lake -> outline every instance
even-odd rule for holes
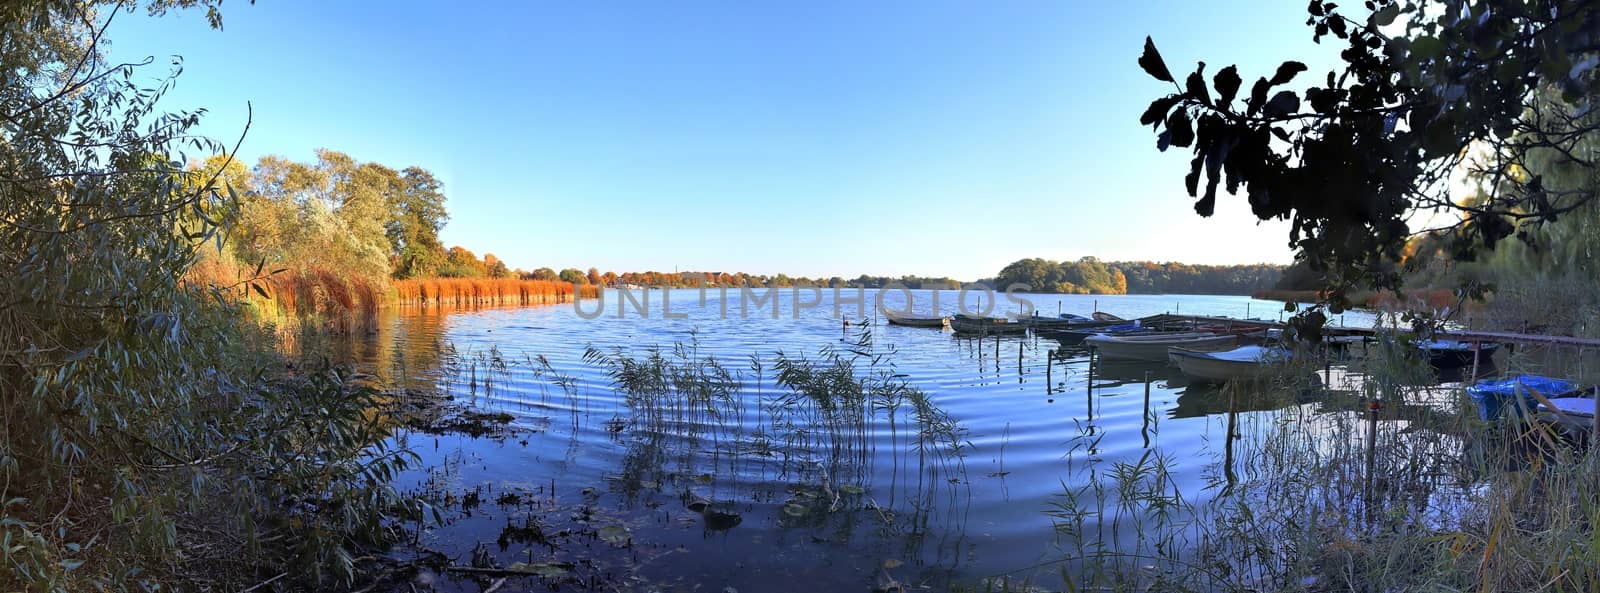
[[[1202,499],[1227,474],[1229,402],[1246,418],[1286,404],[1253,404],[1220,397],[1215,387],[1188,385],[1174,370],[1158,364],[1098,363],[1091,379],[1087,353],[1038,336],[971,339],[940,330],[890,326],[871,313],[880,293],[851,291],[789,292],[759,303],[714,290],[651,291],[648,316],[610,290],[602,302],[527,308],[459,309],[401,308],[382,319],[377,332],[353,353],[368,370],[396,387],[444,393],[480,412],[506,415],[506,432],[402,430],[395,438],[421,454],[423,465],[400,478],[401,486],[426,494],[447,520],[425,531],[416,544],[455,560],[539,572],[546,585],[651,590],[767,591],[870,590],[897,584],[940,587],[1004,576],[1049,587],[1060,586],[1064,489],[1152,453],[1171,459],[1169,478],[1177,490]],[[1278,319],[1285,304],[1234,296],[1024,295],[1042,315],[1104,311],[1129,318],[1166,312]],[[845,360],[878,399],[853,420],[838,411],[780,405],[796,395],[777,380],[785,363],[827,390],[830,359]],[[703,391],[706,397],[675,401],[617,388],[623,361],[647,364],[652,347],[661,351],[653,369],[692,370],[656,384],[654,393]],[[881,299],[892,309],[933,310],[935,291],[884,291]],[[1138,535],[1136,526],[1091,520],[1073,529],[1105,542]],[[938,311],[955,312],[960,294],[940,290]],[[1373,315],[1353,311],[1334,322],[1371,326]],[[471,580],[441,579],[439,584],[476,592]],[[1000,295],[998,299],[998,312],[1019,307]]]

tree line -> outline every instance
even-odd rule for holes
[[[1246,295],[1275,286],[1284,270],[1284,266],[1267,264],[1223,265],[1195,265],[1170,262],[1160,263],[1145,261],[1105,262],[1093,257],[1084,257],[1074,261],[1060,261],[1028,257],[1007,265],[992,279],[986,281],[998,289],[1022,285],[1028,286],[1028,291],[1068,294],[1222,294]]]

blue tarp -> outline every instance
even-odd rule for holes
[[[1572,382],[1561,379],[1534,375],[1520,376],[1482,381],[1467,388],[1467,393],[1478,406],[1483,419],[1491,421],[1495,420],[1503,413],[1506,403],[1514,398],[1522,399],[1525,408],[1532,409],[1537,401],[1527,392],[1532,390],[1547,398],[1554,397],[1571,391],[1576,387]]]

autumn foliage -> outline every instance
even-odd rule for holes
[[[394,286],[400,303],[404,305],[533,305],[571,302],[576,292],[578,298],[592,298],[598,296],[598,287],[591,285],[575,286],[571,283],[551,280],[526,280],[506,278],[425,278],[395,281]]]

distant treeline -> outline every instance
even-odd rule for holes
[[[1198,265],[1141,261],[1129,262],[1104,262],[1092,257],[1085,257],[1077,260],[1060,262],[1037,258],[1019,260],[1006,266],[992,279],[984,281],[1000,289],[1016,285],[1028,285],[1028,292],[1046,292],[1068,294],[1223,294],[1247,295],[1276,286],[1285,266],[1266,264],[1229,265]]]
[[[540,280],[561,280],[581,285],[590,284],[606,286],[642,286],[655,288],[738,287],[781,287],[804,286],[852,288],[879,288],[893,284],[915,289],[959,289],[963,282],[947,277],[924,277],[911,275],[896,277],[862,275],[850,280],[836,276],[827,278],[793,277],[781,273],[773,275],[751,274],[740,272],[709,272],[695,271],[673,272],[600,272],[595,268],[589,268],[587,272],[572,268],[556,271],[550,268],[539,268],[530,273],[523,273],[522,278]]]

